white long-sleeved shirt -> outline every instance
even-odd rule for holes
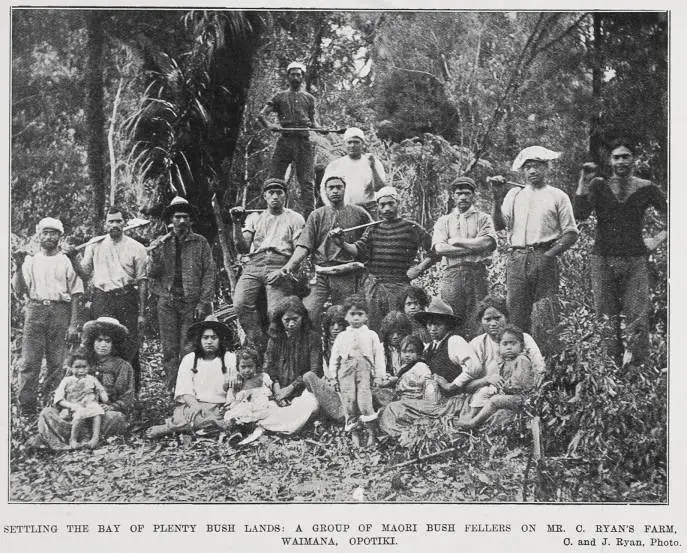
[[[364,356],[369,360],[374,368],[374,379],[380,379],[387,375],[384,351],[384,348],[376,332],[371,330],[365,325],[355,329],[349,326],[337,336],[332,347],[330,361],[327,367],[327,377],[332,378],[336,378],[336,370],[341,360],[351,357],[357,354]]]

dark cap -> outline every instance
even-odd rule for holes
[[[472,178],[464,176],[458,176],[449,186],[451,193],[457,189],[461,189],[468,188],[474,192],[476,188],[475,182]]]
[[[277,178],[268,178],[264,183],[262,189],[263,192],[272,189],[280,189],[286,192],[287,190],[287,185],[285,181],[281,179]]]

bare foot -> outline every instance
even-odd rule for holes
[[[454,421],[454,427],[459,428],[468,428],[466,429],[472,428],[472,423],[469,421],[463,421],[457,420],[459,421]]]
[[[361,446],[361,439],[360,432],[354,429],[351,433],[351,438],[354,448],[359,449]]]
[[[161,437],[167,434],[167,429],[165,425],[157,425],[151,427],[147,429],[145,433],[145,437],[149,439],[156,439]]]
[[[95,439],[91,439],[91,440],[87,442],[86,447],[92,450],[97,448],[99,444],[99,440]]]
[[[77,450],[82,448],[83,446],[84,445],[75,440],[71,440],[69,444],[69,449],[72,450]]]

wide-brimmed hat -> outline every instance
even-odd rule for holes
[[[418,312],[413,315],[416,320],[425,326],[429,321],[438,319],[452,327],[458,326],[461,322],[461,318],[455,315],[451,307],[439,297],[433,296],[426,311]]]
[[[197,215],[197,209],[184,198],[180,196],[176,196],[164,210],[162,215],[164,220],[168,220],[175,213],[186,213],[195,218]]]
[[[202,332],[208,329],[212,329],[220,338],[226,344],[231,337],[231,331],[227,325],[219,321],[215,315],[208,315],[204,320],[193,324],[189,327],[187,335],[191,341],[197,334],[202,334]]]
[[[519,171],[527,161],[531,161],[546,162],[560,158],[561,153],[547,149],[541,146],[531,146],[522,150],[515,159],[512,165],[512,171]]]
[[[84,344],[94,341],[97,336],[103,334],[112,338],[113,342],[121,343],[128,337],[128,329],[115,318],[102,316],[97,319],[86,322],[83,327],[82,340]]]

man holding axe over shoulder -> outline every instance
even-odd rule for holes
[[[113,205],[107,212],[104,228],[107,234],[93,239],[82,246],[65,245],[63,250],[70,260],[74,269],[85,283],[91,278],[94,289],[92,298],[90,318],[94,320],[103,316],[114,317],[125,326],[129,332],[125,356],[134,369],[136,392],[140,387],[139,337],[142,337],[145,323],[145,304],[147,296],[147,253],[145,247],[134,239],[124,234],[125,222],[122,210]],[[84,249],[83,258],[79,258],[80,249]],[[143,221],[135,226],[142,226],[148,222]]]
[[[346,234],[346,239],[355,243],[363,234],[365,225],[370,222],[370,217],[366,210],[356,205],[345,205],[344,200],[347,184],[341,176],[330,176],[324,183],[324,189],[330,204],[314,210],[307,219],[304,229],[297,241],[295,251],[281,271],[288,273],[296,270],[308,255],[312,255],[316,271],[316,281],[311,286],[310,294],[303,300],[315,328],[319,329],[323,307],[329,296],[334,304],[340,303],[345,298],[357,292],[360,279],[364,267],[362,263],[354,261],[353,256],[328,235],[335,228],[341,229],[345,232],[352,227],[351,231]]]

